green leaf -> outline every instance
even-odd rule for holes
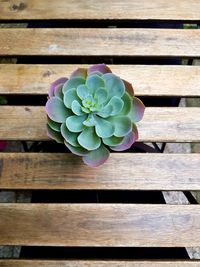
[[[78,134],[79,133],[74,133],[69,131],[67,128],[65,123],[64,122],[61,126],[61,133],[63,137],[66,141],[68,143],[73,146],[78,147],[79,145],[77,140]]]
[[[48,137],[49,137],[54,140],[58,143],[63,143],[63,138],[61,134],[59,132],[55,131],[47,124],[47,133]]]
[[[103,87],[105,87],[105,85],[104,81],[100,76],[96,75],[92,75],[88,76],[86,80],[86,84],[89,89],[91,94],[94,94],[98,88]]]
[[[89,94],[89,89],[84,83],[83,85],[79,85],[77,88],[77,93],[78,97],[82,100],[86,98]]]
[[[51,97],[47,102],[45,108],[47,114],[50,119],[56,122],[61,123],[65,122],[67,117],[71,115],[71,110],[67,109],[61,100],[57,97]]]
[[[101,117],[106,118],[110,117],[111,112],[112,114],[113,107],[111,105],[107,105],[101,109],[97,114],[98,115]]]
[[[67,108],[71,108],[72,102],[75,100],[79,101],[79,99],[77,95],[76,90],[75,88],[72,88],[65,92],[64,94],[64,103]]]
[[[86,127],[83,124],[83,123],[87,117],[87,115],[78,116],[74,115],[75,116],[71,116],[67,118],[66,123],[67,128],[72,132],[80,132]]]
[[[92,150],[96,149],[100,146],[101,142],[100,138],[96,135],[94,128],[95,127],[88,127],[83,130],[78,137],[78,141],[81,146],[88,150]]]
[[[96,124],[95,129],[98,136],[102,138],[107,138],[113,135],[114,133],[114,126],[108,121],[97,116],[96,115],[95,119],[97,123]]]
[[[120,113],[119,115],[126,115],[130,112],[132,105],[132,98],[126,91],[125,93],[122,98],[122,99],[124,103],[123,108]]]
[[[108,120],[113,124],[115,129],[114,131],[114,135],[117,137],[122,137],[128,134],[132,129],[132,124],[130,118],[125,116],[120,116],[116,117],[110,117]]]
[[[60,132],[60,130],[61,124],[56,122],[52,120],[48,117],[47,118],[47,122],[50,128],[55,131]]]
[[[122,99],[116,96],[113,96],[110,101],[109,101],[107,105],[112,106],[112,113],[111,111],[110,116],[112,116],[116,115],[121,112],[122,109],[124,105],[124,102],[121,100]]]
[[[102,78],[105,82],[106,86],[105,87],[107,88],[110,98],[114,96],[120,97],[120,99],[123,95],[125,91],[125,86],[123,82],[120,78],[115,75],[111,73],[107,73],[103,75]]]
[[[143,103],[139,98],[135,97],[133,97],[132,103],[131,110],[128,115],[129,115],[130,118],[133,123],[136,122],[140,121],[142,118],[144,114],[145,108],[144,104]]]
[[[64,143],[69,150],[74,154],[80,156],[82,156],[87,155],[88,151],[85,149],[81,147],[75,147],[71,145],[65,141],[64,142]]]
[[[54,91],[54,95],[61,99],[62,101],[63,99],[63,94],[62,90],[63,84],[60,84],[56,86]]]
[[[109,157],[110,152],[109,151],[103,144],[100,147],[95,150],[89,152],[87,155],[83,156],[83,159],[84,163],[91,167],[97,167],[103,164]]]
[[[88,127],[92,127],[96,125],[96,122],[93,114],[89,114],[87,119],[83,122],[84,125]]]
[[[106,101],[108,97],[108,93],[106,89],[104,88],[98,88],[96,92],[95,93],[94,97],[96,98],[99,105],[105,102],[106,102]]]
[[[76,78],[72,78],[65,82],[63,86],[63,93],[64,95],[66,91],[67,92],[69,89],[73,88],[77,89],[78,86],[85,83],[85,79],[78,77]]]
[[[111,146],[115,146],[120,145],[123,141],[124,137],[120,137],[112,136],[108,138],[103,138],[103,143],[106,145]]]
[[[79,116],[84,114],[83,110],[82,112],[82,107],[78,101],[76,100],[75,99],[72,103],[71,108],[74,114],[78,115]]]

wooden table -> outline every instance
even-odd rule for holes
[[[74,68],[83,66],[83,61],[89,64],[107,61],[121,63],[109,65],[113,72],[126,80],[132,82],[137,96],[158,97],[200,97],[200,66],[136,64],[132,63],[136,59],[147,63],[153,56],[157,59],[166,58],[200,58],[200,31],[195,29],[145,28],[149,23],[166,22],[180,23],[187,22],[192,23],[200,21],[200,0],[176,0],[172,2],[164,0],[122,1],[61,0],[41,1],[37,0],[11,1],[0,0],[0,20],[5,23],[33,22],[38,23],[56,23],[62,28],[8,28],[0,29],[0,57],[14,57],[25,64],[0,64],[0,95],[15,96],[15,99],[28,99],[29,103],[0,106],[0,140],[41,141],[48,141],[45,130],[46,116],[42,105],[30,105],[32,96],[41,104],[47,93],[48,85],[58,77],[69,75]],[[200,205],[191,205],[96,203],[55,203],[0,203],[0,245],[76,247],[143,247],[187,247],[200,246]],[[78,157],[64,153],[52,153],[6,152],[0,154],[0,189],[13,190],[30,190],[37,189],[56,190],[65,189],[67,194],[69,190],[125,190],[134,194],[134,190],[151,190],[155,191],[168,190],[200,190],[200,154],[134,153],[113,153],[107,163],[97,169],[91,169],[83,164]],[[147,107],[144,118],[138,125],[140,142],[200,142],[200,107]],[[2,260],[0,266],[4,267],[47,266],[87,267],[91,266],[156,267],[160,266],[195,267],[200,265],[199,261],[153,261],[120,260],[112,259],[109,263],[103,259],[87,261],[83,259],[65,260]],[[143,23],[144,27],[135,28],[138,23]],[[42,64],[47,58],[51,64]],[[66,64],[54,64],[60,60]],[[73,61],[76,65],[67,63]]]

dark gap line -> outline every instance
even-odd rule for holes
[[[165,201],[161,191],[142,191],[135,190],[137,191],[129,190],[131,191],[123,190],[58,190],[54,191],[48,190],[32,190],[32,196],[31,203],[87,203],[118,204],[135,204],[133,203],[142,204],[165,204]]]
[[[101,260],[99,259],[114,260],[132,260],[136,259],[141,260],[149,259],[153,260],[164,259],[171,259],[175,260],[182,259],[189,259],[186,249],[182,247],[172,248],[165,247],[161,248],[157,247],[154,248],[150,247],[145,248],[131,247],[76,247],[78,248],[72,247],[37,247],[32,246],[30,247],[22,247],[21,252],[20,258],[28,259],[35,258],[43,259],[47,258],[54,259],[75,259],[79,260],[84,259],[92,260],[96,259]]]
[[[32,19],[34,20],[0,20],[0,23],[7,24],[22,24],[27,23],[29,28],[71,28],[75,27],[82,28],[103,28],[112,27],[127,28],[125,27],[132,28],[164,28],[168,29],[175,28],[180,28],[185,24],[197,24],[199,23],[198,19],[197,21],[175,20],[142,20],[122,19],[118,20],[114,19],[108,20],[110,19],[68,19],[70,20],[64,19],[49,19],[45,20],[45,19],[36,20]]]
[[[183,59],[191,59],[189,58],[195,59],[199,57],[192,57],[166,56],[114,56],[116,55],[108,56],[103,56],[105,55],[99,56],[73,56],[63,55],[57,56],[51,55],[53,56],[45,55],[22,55],[24,56],[14,55],[10,56],[6,55],[1,55],[0,59],[4,59],[4,65],[5,63],[5,59],[13,59],[13,58],[17,61],[17,64],[72,64],[96,64],[100,63],[121,65],[122,64],[126,65],[127,64],[157,65],[181,65]],[[8,63],[11,64],[16,64],[16,63]]]
[[[47,153],[71,153],[67,148],[67,147],[62,144],[57,143],[53,141],[47,140],[49,141],[30,141],[32,140],[27,141],[21,140],[22,141],[16,140],[17,141],[13,140],[12,141],[8,140],[7,143],[6,141],[7,145],[5,151],[6,152],[15,152],[36,153],[40,152]],[[152,153],[156,153],[159,151],[156,151],[153,147],[141,142],[135,142],[132,147],[125,151],[122,152],[125,153],[147,153],[145,152]],[[121,153],[121,152],[114,151],[110,151],[112,154]],[[14,149],[13,147],[14,144]]]
[[[47,100],[47,94],[42,95],[37,95],[29,94],[31,95],[19,94],[4,94],[5,97],[7,101],[7,105],[14,106],[43,106],[46,104]],[[149,97],[143,96],[138,96],[143,102],[146,107],[165,107],[178,106],[179,101],[181,97],[173,97],[169,96],[167,97],[153,96]],[[47,93],[48,93],[48,87],[47,89]]]

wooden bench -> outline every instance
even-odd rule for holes
[[[0,20],[5,23],[22,22],[49,23],[69,23],[69,28],[0,28],[0,57],[14,57],[27,61],[22,64],[0,64],[0,95],[12,96],[42,99],[47,93],[48,85],[58,77],[67,76],[77,67],[83,66],[82,59],[88,63],[99,63],[108,58],[115,59],[129,64],[110,64],[112,71],[124,79],[132,82],[137,96],[144,97],[200,97],[200,66],[131,64],[134,59],[169,58],[200,58],[200,31],[189,29],[134,28],[135,22],[147,25],[151,22],[185,22],[194,23],[200,20],[200,1],[178,0],[171,2],[165,0],[125,1],[84,1],[61,0],[41,1],[36,0],[8,1],[1,0],[0,5]],[[200,246],[200,207],[196,205],[93,203],[31,203],[0,203],[0,245],[63,247],[101,247],[107,249],[114,247],[164,247],[191,247]],[[134,153],[113,153],[107,163],[97,169],[92,169],[84,165],[78,157],[64,153],[53,153],[5,152],[0,154],[0,190],[66,190],[66,195],[69,190],[114,190],[123,191],[148,190],[159,191],[164,190],[191,191],[200,190],[200,154]],[[200,142],[200,107],[147,107],[142,121],[138,124],[139,134],[139,142]],[[0,105],[0,140],[37,141],[48,141],[46,134],[46,116],[42,105]],[[168,266],[185,267],[196,267],[200,265],[199,261],[179,260],[118,260],[114,258],[109,261],[102,259],[44,260],[0,259],[0,266],[5,267],[45,266],[52,267],[105,266],[148,267]],[[40,64],[42,59],[50,58],[51,63],[55,60],[66,59],[65,64]],[[36,64],[30,64],[29,60],[36,58]],[[77,64],[68,64],[72,57]],[[117,28],[107,28],[117,24]]]

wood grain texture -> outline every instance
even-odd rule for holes
[[[200,30],[164,29],[134,29],[126,28],[118,29],[99,28],[91,29],[89,28],[81,29],[76,28],[60,29],[7,29],[0,29],[0,56],[35,55],[47,55],[51,56],[56,55],[81,56],[149,56],[167,56],[171,57],[175,56],[188,57],[200,57]]]
[[[28,267],[26,266],[33,267],[94,267],[108,267],[106,266],[113,267],[199,267],[200,262],[198,260],[188,261],[190,260],[184,261],[150,261],[132,261],[128,260],[124,261],[123,260],[113,261],[103,261],[99,260],[97,261],[91,260],[89,261],[83,260],[33,260],[0,260],[0,266],[3,267]]]
[[[81,159],[82,158],[66,153],[0,153],[0,189],[47,189],[51,190],[60,189],[78,189],[107,190],[111,189],[124,190],[200,190],[200,154],[139,154],[127,153],[111,154],[110,158],[104,165],[97,168],[90,168],[83,163]],[[147,164],[150,160],[152,164]]]
[[[55,0],[48,1],[46,0],[41,1],[37,0],[9,1],[0,0],[0,8],[1,12],[0,19],[9,19],[13,20],[18,19],[23,19],[27,20],[32,19],[101,19],[137,19],[170,20],[200,20],[199,9],[200,11],[200,4],[198,0],[176,0],[172,1],[160,0],[143,0],[142,2],[125,0],[123,2],[119,0],[106,1],[106,0],[99,1],[83,0],[67,0],[69,1],[60,0],[59,3]]]
[[[168,108],[170,107],[162,108],[149,108],[151,107],[145,109],[145,114],[143,120],[137,124],[139,132],[139,141],[146,141],[144,142],[153,141],[180,142],[200,142],[200,108],[196,107],[186,108]],[[0,140],[48,140],[46,133],[46,115],[43,107],[37,106],[0,106]]]
[[[110,65],[111,70],[117,75],[126,80],[132,83],[135,90],[135,94],[139,96],[180,96],[185,97],[189,96],[193,97],[200,96],[199,84],[200,84],[200,66],[159,66],[153,65],[149,66],[145,65]],[[51,82],[52,82],[60,77],[69,77],[72,72],[77,68],[86,67],[89,65],[40,65],[0,64],[0,94],[29,94],[40,95],[47,94],[48,88]]]
[[[154,205],[147,204],[143,205],[137,204],[20,204],[6,204],[4,203],[0,205],[0,244],[5,245],[22,245],[45,246],[75,246],[130,247],[185,247],[200,246],[200,205]]]

